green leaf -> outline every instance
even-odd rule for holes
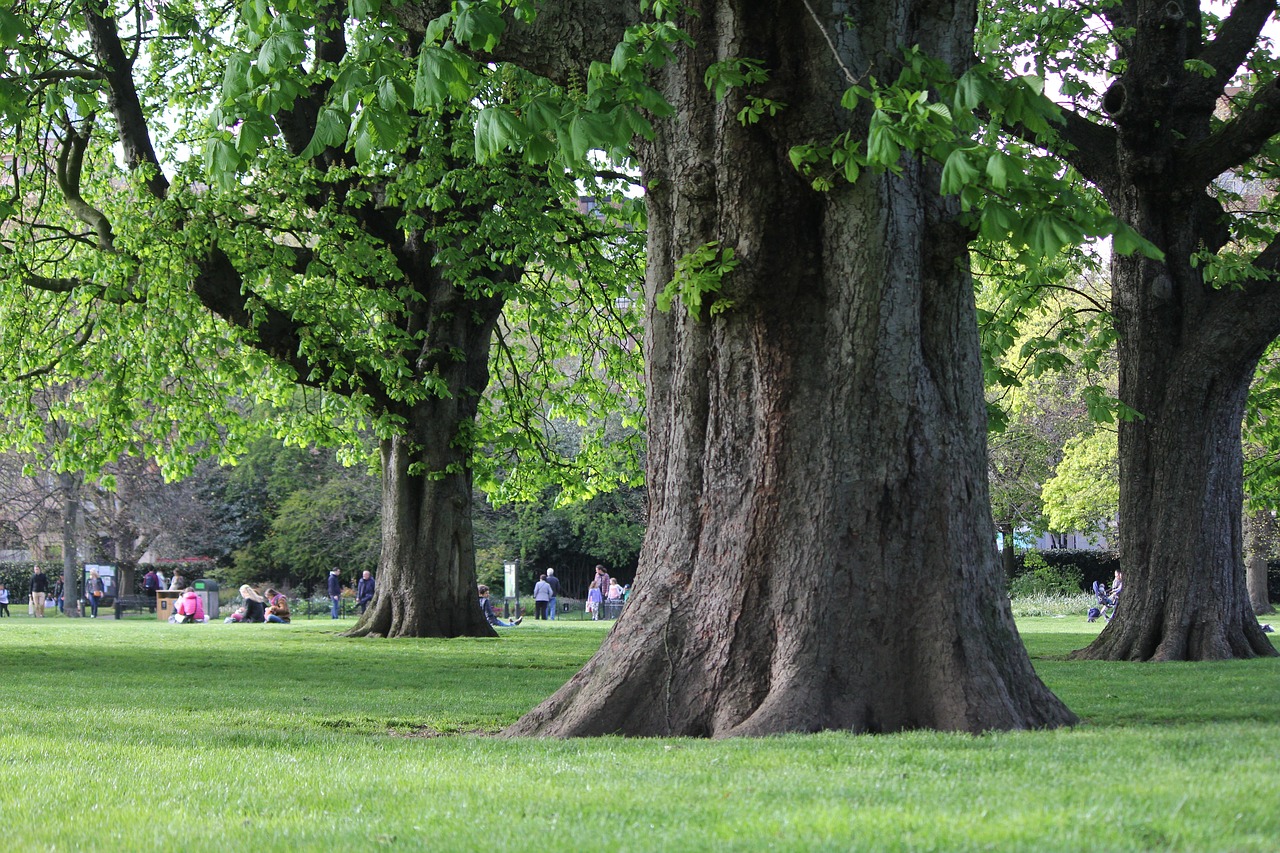
[[[493,106],[482,109],[477,116],[475,132],[475,148],[477,160],[485,163],[501,151],[518,148],[528,134],[527,129],[516,115],[504,107]]]
[[[957,194],[967,185],[974,183],[980,175],[978,170],[969,160],[965,149],[956,148],[948,157],[944,164],[941,177],[941,191],[945,194]]]

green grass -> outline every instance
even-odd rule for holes
[[[21,615],[0,621],[0,801],[5,848],[15,850],[577,850],[1090,850],[1277,851],[1280,841],[1280,660],[1211,664],[1117,664],[1063,660],[1102,628],[1079,617],[1020,619],[1026,642],[1045,681],[1082,717],[1082,725],[1068,730],[971,736],[919,732],[873,737],[828,734],[717,742],[676,739],[511,740],[484,736],[510,722],[564,682],[594,650],[609,625],[587,622],[528,623],[496,640],[353,641],[337,638],[331,620],[300,621],[290,626],[175,626],[143,620],[33,620]]]

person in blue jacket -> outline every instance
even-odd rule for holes
[[[331,571],[328,577],[328,594],[331,600],[332,606],[332,619],[338,619],[340,616],[341,600],[341,594],[342,590],[339,569],[335,567]]]

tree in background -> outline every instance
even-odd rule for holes
[[[475,606],[474,550],[470,522],[474,451],[492,439],[529,431],[488,427],[475,421],[488,380],[492,332],[507,301],[556,303],[566,316],[602,301],[611,310],[585,313],[601,322],[630,323],[635,313],[612,310],[638,278],[633,230],[579,208],[580,187],[562,166],[490,154],[479,164],[485,104],[500,104],[515,81],[499,69],[477,67],[467,79],[419,75],[415,42],[392,22],[350,14],[362,4],[148,6],[73,1],[57,7],[23,1],[0,13],[0,108],[8,192],[3,201],[3,396],[12,432],[20,440],[40,422],[27,397],[31,379],[85,380],[61,408],[69,430],[65,453],[82,470],[97,471],[127,444],[139,446],[172,476],[203,454],[239,455],[251,434],[238,401],[246,397],[275,406],[275,430],[297,442],[341,445],[370,429],[381,441],[382,525],[379,593],[352,633],[394,636],[493,634]],[[601,209],[622,210],[626,202],[582,172]],[[627,332],[595,327],[599,340],[622,340]],[[617,472],[596,470],[578,476],[610,479]],[[466,95],[444,103],[438,88]]]
[[[1095,8],[1035,3],[987,7],[981,50],[986,61],[1008,75],[1033,72],[1060,80],[1066,105],[1053,127],[1009,126],[1048,148],[1100,192],[1113,212],[1159,251],[1112,255],[1112,309],[1119,346],[1119,399],[1137,415],[1121,421],[1118,434],[1120,552],[1125,571],[1125,604],[1082,657],[1142,660],[1213,659],[1277,654],[1254,618],[1245,586],[1241,530],[1242,483],[1241,426],[1250,381],[1265,349],[1280,332],[1280,251],[1271,196],[1248,188],[1275,175],[1275,140],[1280,130],[1280,92],[1273,55],[1260,33],[1277,8],[1272,0],[1240,0],[1229,7],[1185,1],[1122,0]]]

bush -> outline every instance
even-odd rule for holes
[[[1009,587],[1009,593],[1012,598],[1025,598],[1041,595],[1079,595],[1083,588],[1083,573],[1073,565],[1050,566],[1038,552],[1030,552],[1024,556],[1023,563],[1025,571],[1012,580]]]

